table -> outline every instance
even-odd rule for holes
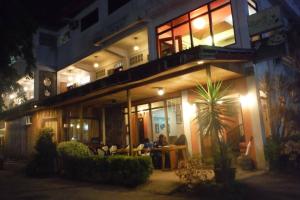
[[[170,156],[170,170],[177,168],[177,160],[178,160],[177,156],[177,152],[181,151],[183,154],[183,158],[186,162],[187,158],[187,151],[186,153],[187,148],[186,145],[167,145],[169,146],[165,146],[153,148],[152,147],[151,151],[160,151],[162,155],[162,170],[165,170],[165,163],[166,153],[169,152]]]

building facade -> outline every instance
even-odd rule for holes
[[[279,65],[284,71],[289,65],[293,67],[287,74],[297,70],[296,56],[291,56],[286,35],[289,31],[289,21],[284,6],[274,6],[275,1],[233,0],[201,0],[197,1],[169,0],[136,0],[120,1],[120,6],[112,6],[109,0],[97,0],[84,8],[63,27],[55,31],[40,28],[35,38],[35,49],[38,67],[34,72],[34,79],[25,77],[19,81],[25,93],[26,100],[20,100],[16,94],[5,94],[7,110],[0,114],[1,124],[1,133],[7,154],[14,157],[26,157],[32,152],[40,129],[47,126],[54,130],[54,140],[58,142],[72,140],[77,140],[87,144],[95,137],[102,144],[124,146],[129,145],[136,146],[148,139],[155,142],[160,134],[164,134],[171,145],[181,134],[186,136],[189,155],[209,156],[210,141],[199,134],[197,123],[194,119],[197,113],[195,103],[197,96],[194,91],[197,84],[205,84],[207,80],[220,81],[231,85],[230,95],[240,99],[241,103],[236,106],[236,115],[226,136],[236,148],[235,152],[244,153],[247,145],[252,144],[248,152],[258,168],[265,168],[264,145],[267,136],[271,135],[270,116],[266,99],[260,85],[260,81],[268,69]],[[299,14],[296,8],[288,14]],[[16,62],[15,66],[24,66],[23,62]]]

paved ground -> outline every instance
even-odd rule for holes
[[[158,200],[166,200],[170,199],[174,200],[187,199],[194,199],[190,197],[187,197],[180,193],[170,194],[168,193],[178,186],[178,180],[172,173],[168,172],[167,173],[158,171],[153,175],[148,183],[135,189],[131,189],[112,186],[99,185],[79,182],[74,182],[57,178],[37,179],[28,178],[21,172],[19,168],[12,164],[6,165],[6,170],[0,172],[0,200],[24,200],[73,199],[82,199],[87,200],[94,199],[98,199],[123,200],[128,199],[132,200],[136,199],[143,200],[153,199]],[[275,199],[300,199],[300,180],[291,176],[284,176],[268,174],[263,174],[260,172],[257,173],[240,176],[241,181],[247,185],[247,192],[251,196],[250,199]],[[198,195],[196,199],[208,199]],[[223,199],[221,193],[219,199]]]

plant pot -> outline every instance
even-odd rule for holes
[[[235,176],[236,170],[235,168],[226,168],[224,169],[220,168],[216,168],[215,170],[214,168],[215,178],[216,183],[230,183],[234,181],[235,180]]]

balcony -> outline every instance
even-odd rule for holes
[[[149,52],[148,47],[148,38],[147,29],[142,29],[127,36],[109,46],[105,47],[100,50],[69,66],[57,72],[57,82],[58,80],[57,89],[57,94],[61,93],[66,92],[72,89],[100,79],[102,79],[111,75],[137,66],[148,62],[148,56]]]

